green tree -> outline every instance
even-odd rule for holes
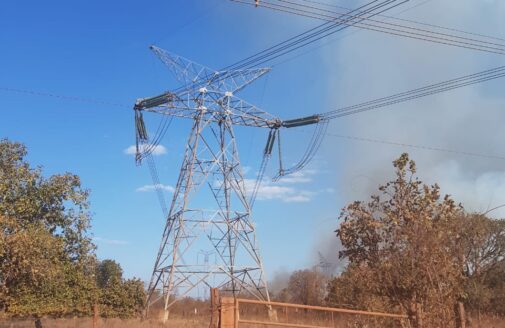
[[[35,315],[73,313],[89,313],[96,298],[96,290],[93,274],[94,270],[90,270],[90,266],[94,261],[93,246],[87,233],[90,222],[87,199],[88,191],[82,189],[78,177],[71,174],[55,175],[45,178],[40,167],[32,168],[26,160],[27,151],[24,145],[6,140],[0,140],[0,149],[0,305],[6,313]]]
[[[143,283],[137,279],[124,280],[122,276],[123,271],[120,265],[116,262],[112,260],[103,260],[98,264],[96,278],[97,284],[100,288],[100,312],[102,316],[109,317],[132,317],[140,314],[144,304],[145,298],[145,293]]]
[[[87,232],[90,225],[90,215],[88,211],[88,191],[82,188],[79,177],[70,173],[53,175],[48,178],[43,177],[41,167],[32,168],[26,160],[27,151],[24,145],[6,140],[0,140],[0,212],[3,216],[14,219],[21,229],[33,224],[42,225],[51,234],[62,239],[66,254],[70,256],[72,260],[85,260],[93,246]]]
[[[12,315],[64,315],[68,314],[87,315],[91,314],[93,305],[98,303],[102,305],[103,316],[116,316],[129,317],[139,313],[145,299],[143,283],[136,279],[126,280],[122,279],[122,270],[119,264],[112,260],[97,261],[94,255],[94,247],[87,232],[90,226],[90,215],[88,211],[88,191],[82,188],[79,177],[69,173],[44,177],[40,167],[32,168],[26,160],[27,151],[24,145],[6,140],[0,140],[0,310]]]
[[[62,240],[54,237],[45,229],[39,225],[33,224],[23,229],[19,227],[15,220],[0,217],[0,228],[3,233],[0,237],[0,307],[15,313],[24,312],[20,309],[25,307],[26,300],[35,290],[39,291],[47,286],[48,282],[57,280],[63,273],[64,248]],[[32,299],[28,309],[30,313],[37,314],[40,310]]]
[[[115,283],[121,282],[123,273],[121,266],[116,261],[107,259],[102,261],[97,265],[96,272],[96,276],[97,284],[100,288],[104,288],[112,285]]]

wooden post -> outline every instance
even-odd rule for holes
[[[219,308],[220,304],[219,303],[219,289],[215,288],[211,288],[210,292],[211,310],[211,319],[210,328],[218,328],[219,326]]]
[[[220,323],[219,328],[237,328],[236,325],[236,319],[235,302],[234,298],[230,297],[221,297],[220,321]]]
[[[238,328],[239,324],[238,322],[239,320],[239,305],[238,300],[236,297],[234,300],[234,327],[237,328]]]
[[[466,318],[464,304],[461,302],[457,302],[456,307],[455,305],[456,323],[456,327],[459,328],[466,328]]]
[[[98,328],[98,322],[99,312],[98,305],[96,304],[94,304],[93,309],[93,328]]]
[[[423,314],[422,307],[420,303],[416,303],[416,318],[417,328],[424,328],[423,319]]]

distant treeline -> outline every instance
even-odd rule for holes
[[[82,188],[79,177],[69,173],[44,177],[40,167],[31,167],[26,160],[27,151],[24,145],[0,139],[0,316],[44,316],[91,315],[96,304],[102,316],[132,317],[138,315],[142,308],[144,300],[144,290],[142,282],[136,279],[123,280],[121,266],[112,260],[98,261],[95,256],[93,245],[89,236],[90,218],[88,199],[89,191]]]

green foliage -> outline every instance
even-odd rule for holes
[[[142,282],[137,279],[124,280],[122,276],[122,268],[118,263],[112,260],[104,260],[99,263],[96,268],[96,280],[97,284],[100,288],[100,312],[103,317],[122,317],[124,318],[138,316],[142,310],[146,296]]]
[[[73,260],[79,260],[86,257],[92,247],[90,240],[86,233],[90,223],[90,216],[88,212],[88,191],[81,188],[79,177],[68,173],[61,175],[54,175],[48,178],[44,178],[40,167],[32,168],[25,159],[27,152],[24,145],[3,140],[0,143],[0,212],[3,216],[15,219],[20,228],[27,227],[32,224],[42,225],[49,233],[62,238],[66,253],[70,255]]]
[[[32,168],[25,159],[27,152],[23,144],[0,140],[0,310],[9,315],[28,315],[32,316],[53,315],[90,315],[94,304],[101,303],[106,316],[117,316],[128,317],[137,314],[144,302],[144,291],[142,283],[138,280],[123,280],[121,267],[116,262],[109,260],[97,263],[93,252],[94,247],[87,233],[90,225],[90,216],[88,210],[88,191],[81,188],[79,177],[71,174],[55,175],[45,178],[40,167]]]
[[[64,248],[62,238],[56,238],[37,223],[22,229],[14,220],[0,217],[0,227],[3,232],[0,238],[0,282],[1,286],[0,301],[1,307],[15,313],[19,313],[28,299],[37,295],[33,292],[47,290],[50,282],[58,280],[62,273],[62,267],[64,259]],[[34,308],[34,302],[30,300],[30,309]]]
[[[107,317],[123,317],[121,318],[134,317],[140,315],[144,305],[145,297],[144,287],[142,281],[135,279],[129,279],[131,280],[119,281],[115,281],[101,290],[100,303],[100,312],[102,316]]]
[[[96,278],[98,286],[101,288],[107,287],[117,283],[121,282],[123,272],[121,266],[116,262],[112,260],[104,260],[99,263],[96,269]]]

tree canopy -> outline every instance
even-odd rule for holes
[[[449,327],[463,320],[462,304],[472,305],[481,304],[485,298],[475,291],[485,290],[484,286],[499,285],[503,288],[503,283],[497,283],[499,274],[504,262],[505,249],[504,245],[505,227],[503,221],[492,220],[482,215],[468,214],[449,195],[441,196],[439,185],[426,185],[416,175],[416,166],[406,153],[393,162],[395,170],[395,179],[379,187],[378,194],[372,196],[369,202],[358,201],[351,203],[342,210],[340,217],[341,223],[336,232],[341,241],[343,248],[339,253],[340,258],[348,260],[349,264],[345,272],[330,283],[327,300],[331,304],[350,304],[357,307],[379,310],[398,311],[409,314],[415,326],[422,322],[427,327]],[[497,297],[495,288],[494,297],[490,297],[495,303],[504,298]],[[471,286],[479,286],[472,292]]]
[[[0,311],[12,315],[43,315],[90,314],[94,304],[103,304],[107,315],[130,316],[138,312],[144,300],[143,284],[137,279],[123,280],[121,267],[113,260],[97,261],[89,232],[91,219],[88,200],[89,191],[82,187],[79,177],[70,173],[58,174],[45,178],[41,167],[32,168],[26,159],[27,151],[23,144],[1,139],[0,147]],[[113,304],[109,304],[108,297],[116,299]]]

